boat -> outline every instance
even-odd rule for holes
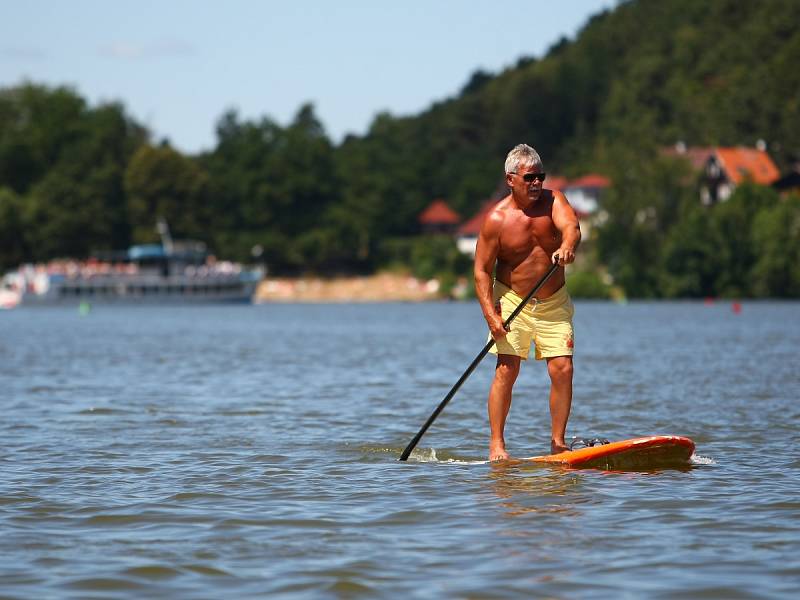
[[[0,309],[11,309],[17,306],[20,302],[22,297],[22,293],[19,286],[12,277],[3,277],[0,281]]]
[[[197,241],[172,241],[168,234],[162,233],[162,243],[136,245],[123,252],[98,253],[86,261],[57,260],[44,264],[24,265],[3,277],[1,286],[5,307],[73,303],[176,303],[251,302],[257,283],[265,276],[262,268],[248,269],[237,263],[216,260],[208,251],[204,243]]]

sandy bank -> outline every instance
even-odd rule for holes
[[[385,273],[370,276],[327,279],[317,278],[267,278],[259,284],[255,296],[255,302],[344,302],[425,301],[440,299],[440,286],[437,280],[425,281],[406,275]]]

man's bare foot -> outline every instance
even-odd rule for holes
[[[489,457],[489,461],[491,462],[503,460],[506,460],[510,457],[506,450],[503,441],[498,442],[490,442]]]
[[[558,443],[551,439],[551,454],[557,454],[565,452],[570,450],[569,447],[562,443]]]

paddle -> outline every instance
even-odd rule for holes
[[[407,446],[401,455],[400,460],[405,462],[417,444],[430,426],[435,420],[464,382],[489,351],[495,343],[494,339],[488,340],[488,342],[433,412],[426,422]],[[558,256],[555,256],[555,262],[505,321],[503,326],[507,329],[510,324],[524,308],[529,301],[555,271],[558,267]]]

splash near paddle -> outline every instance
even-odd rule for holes
[[[626,469],[639,469],[688,466],[695,449],[694,441],[686,437],[667,435],[654,435],[613,442],[605,440],[577,440],[585,443],[585,447],[570,450],[562,453],[544,456],[538,456],[522,459],[526,461],[550,463],[579,468]]]

